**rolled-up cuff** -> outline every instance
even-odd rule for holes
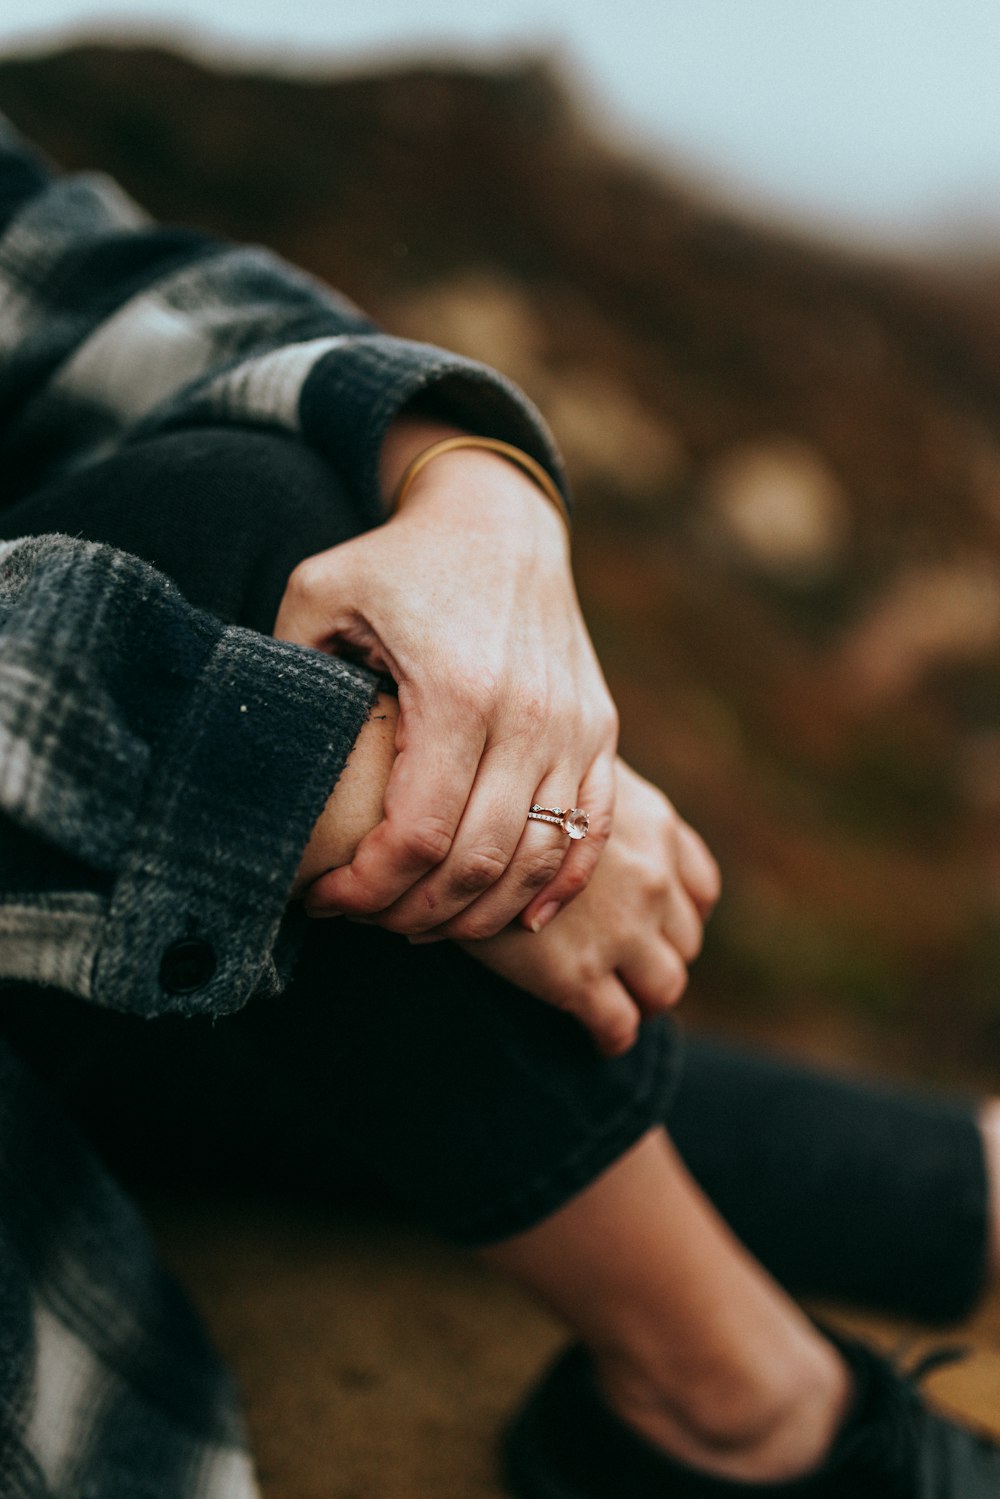
[[[128,856],[116,879],[90,996],[98,1002],[148,1015],[224,1013],[240,1007],[252,993],[273,991],[280,981],[272,952],[304,846],[366,719],[377,688],[373,674],[321,654],[234,628],[225,630],[154,764]]]
[[[506,441],[530,454],[548,471],[569,503],[565,474],[554,440],[538,410],[512,382],[486,366],[435,347],[382,334],[346,336],[336,348],[316,362],[301,392],[299,415],[304,436],[322,450],[340,472],[350,492],[359,499],[373,525],[386,518],[378,480],[379,454],[388,427],[404,408],[417,400],[422,411],[479,434]]]

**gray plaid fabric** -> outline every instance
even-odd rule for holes
[[[0,543],[0,982],[60,987],[92,1002],[142,1014],[220,1014],[283,984],[296,939],[285,904],[302,849],[369,710],[375,683],[364,670],[230,626],[191,608],[167,580],[132,557],[82,541],[52,536]],[[375,470],[383,433],[402,406],[419,394],[437,414],[520,445],[560,474],[550,438],[529,403],[501,377],[467,360],[380,334],[352,305],[262,251],[225,246],[191,233],[158,229],[108,180],[55,176],[0,122],[0,508],[49,479],[85,466],[143,435],[202,423],[277,427],[315,446],[340,470],[365,526],[382,519]],[[256,1490],[232,1388],[187,1304],[160,1269],[137,1216],[21,1061],[0,1040],[0,1494],[5,1499],[248,1499]]]
[[[0,974],[139,1013],[221,1013],[279,985],[294,942],[285,902],[303,847],[367,713],[375,684],[369,672],[222,623],[191,608],[170,583],[140,561],[108,548],[57,536],[6,545],[0,553]],[[0,1493],[7,1499],[242,1499],[256,1492],[231,1387],[187,1305],[160,1270],[135,1214],[16,1056],[0,1040]]]
[[[432,401],[437,414],[523,447],[559,476],[559,459],[538,413],[509,381],[473,361],[379,332],[354,306],[262,250],[223,245],[196,234],[159,229],[113,184],[100,176],[59,178],[31,157],[0,118],[0,337],[0,461],[8,500],[61,470],[94,460],[139,435],[198,423],[263,425],[299,434],[337,467],[370,524],[382,519],[376,473],[381,438],[401,407],[415,398]]]
[[[331,657],[224,624],[189,605],[166,579],[133,557],[109,548],[61,537],[40,537],[5,546],[0,563],[0,977],[57,986],[91,1001],[150,1017],[167,1012],[220,1014],[281,985],[276,960],[287,898],[306,841],[367,714],[376,686],[372,674]],[[205,982],[173,981],[171,953],[200,945]]]
[[[0,1046],[0,1492],[7,1499],[252,1499],[257,1490],[233,1387],[185,1299],[159,1266],[138,1215],[79,1140],[71,1124],[6,1047]]]

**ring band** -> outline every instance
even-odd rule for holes
[[[581,808],[576,807],[565,809],[532,804],[526,819],[544,822],[561,827],[571,840],[581,840],[587,836],[589,829],[589,814]]]

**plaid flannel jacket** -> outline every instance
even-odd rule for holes
[[[0,542],[0,981],[59,986],[91,1001],[152,1017],[163,1012],[221,1013],[281,984],[293,945],[285,903],[303,846],[366,716],[375,684],[366,671],[229,626],[191,608],[165,579],[130,556],[63,536]],[[561,477],[549,435],[528,401],[502,377],[471,361],[380,333],[353,305],[266,253],[155,226],[106,178],[53,174],[0,119],[0,506],[147,434],[206,423],[277,427],[316,447],[339,469],[367,527],[382,520],[376,476],[378,449],[392,418],[417,394],[439,415],[522,446]],[[159,1268],[137,1216],[20,1061],[0,1040],[0,1496],[21,1499],[242,1499],[256,1492],[233,1390],[186,1303]]]

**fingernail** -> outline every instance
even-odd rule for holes
[[[530,930],[535,934],[539,933],[546,927],[562,908],[562,903],[558,901],[551,901],[541,907],[530,923]]]

